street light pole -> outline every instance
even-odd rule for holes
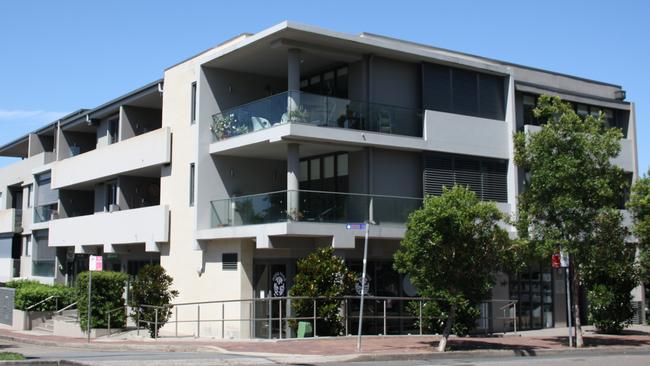
[[[365,225],[365,232],[364,249],[362,270],[361,289],[360,307],[359,314],[358,333],[357,346],[357,351],[361,351],[362,326],[363,318],[364,301],[365,293],[366,275],[367,261],[368,241],[370,221],[367,221]]]

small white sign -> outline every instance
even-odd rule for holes
[[[356,292],[360,297],[362,293],[362,289],[363,289],[363,294],[365,295],[369,295],[370,281],[371,281],[370,277],[366,274],[365,281],[364,283],[363,278],[362,275],[359,275],[356,282],[355,287]],[[362,288],[362,283],[363,281],[363,286]]]
[[[561,251],[560,254],[560,265],[562,268],[566,268],[569,267],[569,257],[568,252],[564,251]]]
[[[91,255],[89,258],[89,270],[92,271],[102,271],[103,269],[103,257],[101,256],[95,256]]]
[[[285,295],[286,285],[286,278],[284,274],[280,272],[276,272],[272,277],[273,287],[273,295],[276,297],[282,297]]]

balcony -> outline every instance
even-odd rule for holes
[[[155,243],[168,242],[169,211],[167,206],[160,205],[107,213],[99,213],[69,218],[57,219],[50,222],[49,230],[49,245],[53,247],[68,246],[128,244],[137,243],[145,243],[148,248],[155,247]]]
[[[52,169],[52,189],[71,188],[84,184],[91,184],[114,177],[120,174],[140,171],[170,163],[171,159],[171,130],[167,128],[162,128],[129,139],[56,162]]]
[[[422,110],[389,105],[366,102],[362,102],[296,91],[288,91],[223,111],[212,116],[213,120],[211,128],[213,136],[213,141],[219,141],[257,131],[289,123],[296,123],[322,127],[339,128],[421,138],[423,134],[423,115]]]
[[[58,204],[48,204],[46,205],[38,206],[34,207],[34,214],[33,223],[36,224],[45,223],[50,221],[56,218],[58,211],[57,212]]]
[[[22,231],[22,209],[10,209],[0,210],[0,233],[18,233]]]
[[[381,225],[392,225],[403,226],[406,222],[409,214],[421,207],[422,199],[418,198],[331,192],[300,190],[302,191],[282,191],[252,195],[212,201],[212,227],[236,226],[288,222],[333,223],[339,224],[352,222],[357,223],[370,220]]]

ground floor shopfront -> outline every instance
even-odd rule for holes
[[[274,240],[272,248],[257,249],[253,240],[210,241],[203,244],[201,252],[202,263],[195,276],[189,272],[192,268],[180,265],[170,256],[161,256],[161,263],[175,279],[180,271],[176,285],[181,293],[176,303],[190,303],[177,308],[178,314],[173,314],[166,329],[186,335],[243,338],[253,337],[274,338],[294,336],[285,319],[293,316],[290,302],[276,300],[288,296],[298,269],[297,262],[318,247],[329,243],[313,238],[290,237]],[[563,271],[550,269],[550,264],[535,263],[517,276],[497,273],[490,299],[479,306],[481,316],[477,323],[476,332],[497,332],[513,330],[515,311],[518,329],[537,329],[564,326],[566,322],[566,304],[565,279]],[[409,297],[417,297],[417,291],[408,278],[394,270],[392,258],[399,245],[399,240],[370,239],[368,255],[368,294],[371,298],[365,305],[364,334],[419,334],[418,316],[409,306]],[[361,277],[364,240],[358,238],[354,249],[337,249],[335,254],[344,258],[349,267]],[[359,310],[358,299],[341,303],[340,313],[344,320],[348,333],[356,333]],[[360,279],[355,289],[360,292]]]

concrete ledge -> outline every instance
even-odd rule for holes
[[[16,330],[30,330],[34,328],[48,320],[52,318],[51,312],[28,312],[16,309],[14,309],[13,312],[12,328]]]

